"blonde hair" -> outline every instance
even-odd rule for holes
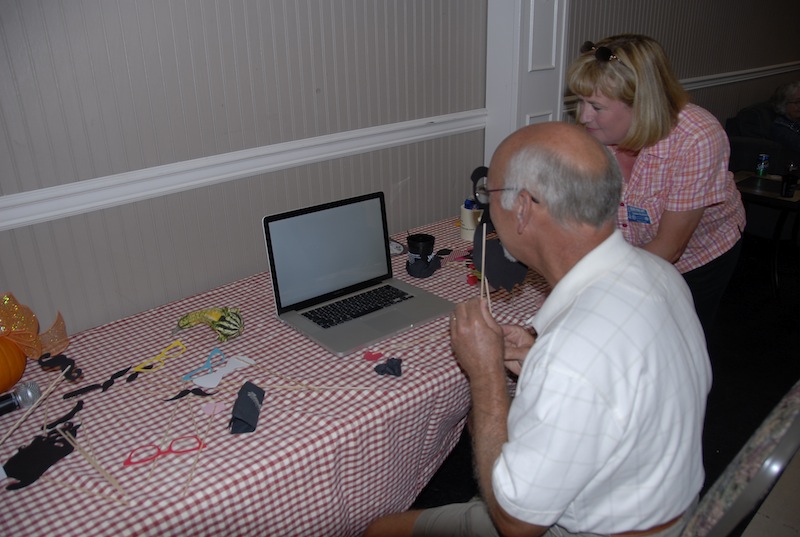
[[[645,147],[651,146],[668,136],[677,122],[678,114],[689,101],[689,96],[678,80],[661,45],[653,39],[646,36],[634,34],[622,34],[605,38],[595,44],[594,48],[582,53],[570,66],[567,75],[567,83],[570,91],[576,95],[586,97],[598,92],[611,99],[619,100],[632,108],[632,124],[624,139],[619,144],[619,148],[637,151]],[[595,53],[599,47],[606,47],[613,55],[606,61],[596,58]]]

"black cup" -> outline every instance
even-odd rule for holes
[[[427,265],[433,257],[433,252],[435,239],[434,236],[427,234],[414,234],[407,237],[408,253],[408,263],[413,264],[420,261]]]

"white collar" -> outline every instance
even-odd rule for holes
[[[600,276],[606,273],[630,255],[634,247],[626,242],[620,230],[616,229],[611,235],[587,254],[556,284],[538,312],[527,320],[526,324],[533,326],[539,334],[543,333],[554,319],[567,307],[571,304],[580,291]]]

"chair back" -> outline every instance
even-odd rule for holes
[[[756,104],[746,107],[739,111],[736,117],[738,125],[738,135],[747,137],[767,139],[771,138],[770,131],[772,123],[776,116],[773,106],[768,102]]]
[[[721,475],[703,497],[680,537],[727,537],[745,517],[754,512],[800,447],[800,381],[798,381],[781,400],[757,429]]]

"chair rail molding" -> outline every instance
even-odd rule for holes
[[[170,194],[275,171],[447,136],[485,129],[488,110],[482,108],[444,115],[429,117],[254,148],[138,170],[25,192],[0,196],[0,231],[4,231]]]
[[[762,78],[768,77],[795,71],[800,71],[800,61],[791,62],[732,72],[689,78],[681,80],[683,87],[688,91],[692,91],[704,88],[737,83]]]

